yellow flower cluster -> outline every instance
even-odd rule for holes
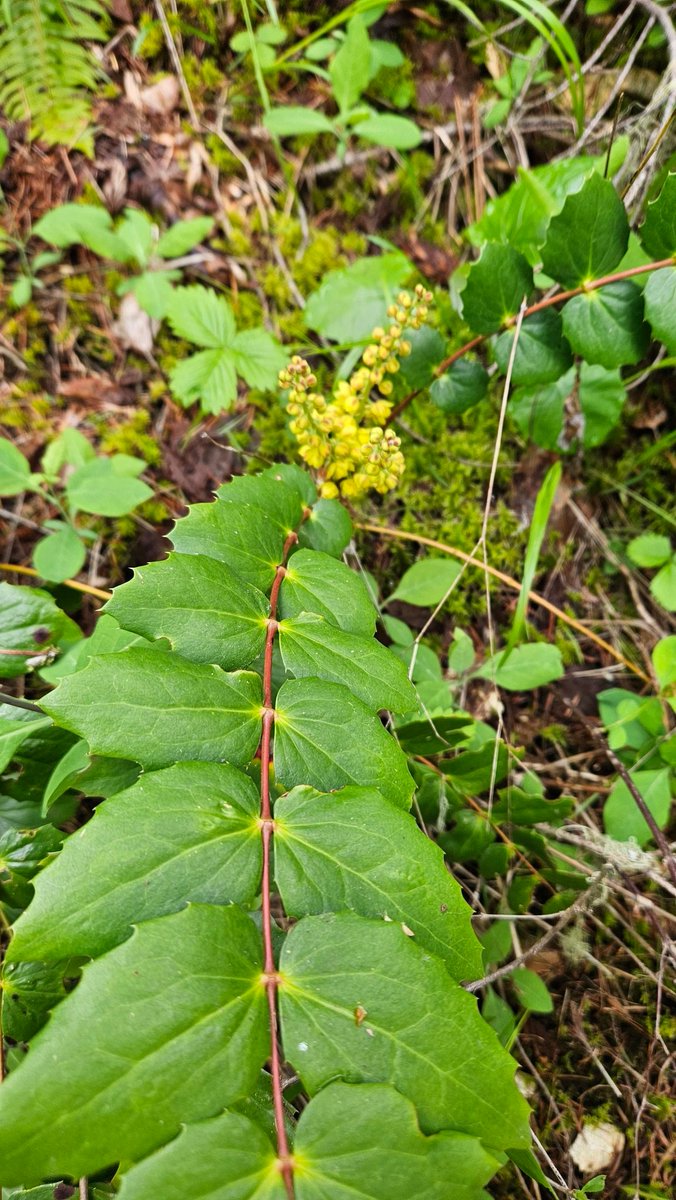
[[[299,454],[306,464],[318,472],[321,496],[332,499],[340,494],[349,499],[358,499],[372,489],[383,494],[397,486],[405,467],[399,439],[387,423],[392,411],[393,376],[400,369],[400,360],[410,353],[411,345],[404,335],[407,330],[418,329],[426,319],[432,294],[419,285],[413,298],[406,292],[399,293],[396,303],[388,307],[389,328],[374,328],[371,342],[363,352],[361,364],[349,379],[337,382],[330,400],[315,390],[317,381],[308,363],[296,355],[279,377],[280,388],[289,389],[288,411],[291,417],[290,428],[299,443]]]

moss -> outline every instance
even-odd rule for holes
[[[148,464],[155,465],[161,461],[161,450],[155,439],[147,432],[150,421],[150,414],[144,409],[137,409],[128,420],[110,430],[105,420],[93,417],[92,422],[100,434],[100,451],[106,454],[123,453],[143,458]]]
[[[208,57],[201,59],[191,53],[183,55],[182,64],[187,85],[194,99],[204,100],[207,96],[217,91],[223,86],[225,78],[212,59]]]
[[[217,134],[209,134],[206,139],[206,146],[213,163],[220,172],[227,175],[234,174],[239,174],[242,170],[242,165],[232,153],[226,147]]]

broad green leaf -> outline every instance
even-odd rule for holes
[[[521,326],[512,371],[512,384],[530,386],[545,384],[556,380],[569,369],[573,362],[570,348],[563,335],[561,316],[552,309],[546,309],[525,319]],[[507,371],[515,333],[514,329],[508,329],[497,338],[494,349],[496,360],[503,374]]]
[[[609,371],[599,365],[592,365],[582,362],[578,381],[573,368],[553,384],[537,389],[517,389],[510,400],[510,412],[522,434],[546,449],[557,450],[569,450],[579,444],[580,436],[585,450],[601,444],[618,422],[626,397],[626,391],[618,370]],[[564,431],[564,407],[569,399],[581,412],[581,419],[571,421]]]
[[[317,499],[317,490],[309,473],[295,464],[283,463],[278,463],[262,472],[259,478],[272,478],[284,482],[286,486],[294,491],[307,507],[313,505]]]
[[[152,496],[152,488],[129,473],[123,460],[128,456],[119,455],[111,458],[96,458],[82,465],[67,480],[66,491],[70,505],[74,508],[91,514],[113,517],[125,515]]]
[[[280,621],[278,632],[281,655],[287,672],[294,677],[315,677],[346,685],[354,695],[375,710],[387,709],[393,712],[406,712],[417,707],[415,690],[409,680],[404,665],[384,646],[374,639],[346,632],[318,615],[305,613],[299,616]]]
[[[213,904],[252,903],[260,881],[261,840],[256,821],[259,805],[257,791],[250,779],[229,765],[210,763],[182,763],[141,777],[132,787],[100,805],[92,820],[66,841],[60,856],[34,880],[35,898],[16,924],[7,961],[45,961],[73,956],[96,957],[128,937],[133,924],[176,911],[188,901]]]
[[[172,280],[176,275],[174,271],[158,270],[144,272],[130,282],[128,290],[133,292],[139,305],[145,312],[156,320],[162,320],[165,316],[170,305],[174,289]]]
[[[654,337],[664,343],[671,354],[676,355],[676,268],[667,267],[652,273],[649,278],[644,290],[645,316],[651,327]]]
[[[478,677],[492,680],[498,686],[511,691],[521,691],[542,686],[563,676],[564,670],[560,652],[557,647],[548,643],[530,643],[517,646],[506,654],[501,652],[486,660],[476,673]]]
[[[671,542],[667,536],[653,534],[645,534],[632,539],[627,547],[627,555],[638,567],[651,568],[659,567],[671,557]]]
[[[676,611],[676,555],[661,569],[651,582],[650,589],[656,600],[669,612]]]
[[[294,1138],[294,1183],[297,1200],[404,1200],[441,1200],[442,1180],[452,1180],[453,1200],[477,1200],[481,1188],[501,1165],[477,1140],[451,1131],[426,1137],[421,1134],[413,1105],[392,1088],[377,1084],[359,1085],[336,1082],[324,1089],[303,1109]],[[182,1200],[186,1192],[181,1180],[190,1177],[193,1189],[205,1200],[284,1200],[286,1194],[276,1162],[276,1151],[261,1127],[241,1114],[229,1112],[183,1130],[180,1137],[124,1176],[119,1200],[143,1200],[152,1195],[161,1195],[166,1200]]]
[[[232,344],[232,357],[237,373],[243,377],[250,387],[265,390],[274,390],[277,386],[279,372],[288,362],[288,354],[273,337],[262,328],[254,328],[237,333]]]
[[[32,657],[38,657],[49,647],[76,640],[80,634],[78,627],[57,606],[51,595],[39,589],[26,587],[0,582],[0,649],[27,650],[26,656],[0,655],[0,678],[12,678],[25,674]]]
[[[26,1042],[35,1035],[45,1022],[50,1012],[66,995],[64,984],[64,963],[51,964],[33,963],[4,964],[0,985],[3,996],[3,1036],[16,1042]],[[46,1200],[54,1200],[54,1189],[53,1184]],[[38,1199],[31,1193],[31,1200]],[[11,1198],[16,1200],[16,1193]]]
[[[94,754],[131,759],[150,769],[168,766],[178,761],[228,761],[240,766],[250,761],[260,737],[261,703],[260,676],[244,671],[227,674],[218,667],[191,663],[177,655],[133,647],[113,655],[94,656],[84,670],[63,679],[56,690],[42,701],[42,707],[61,725],[85,738]]]
[[[554,1010],[553,1000],[545,982],[533,971],[527,968],[517,968],[509,976],[520,1003],[524,1008],[531,1012],[547,1014]]]
[[[611,181],[592,173],[579,190],[569,195],[560,213],[551,218],[542,250],[542,262],[545,273],[567,288],[573,288],[609,273],[619,264],[627,248],[629,236],[629,226],[624,207]]]
[[[653,835],[629,789],[622,779],[617,779],[604,805],[603,812],[603,823],[606,834],[619,841],[629,841],[633,838],[642,849],[651,842]],[[660,829],[664,829],[668,823],[671,806],[670,770],[666,767],[660,770],[639,770],[630,772],[633,781]]]
[[[76,742],[56,764],[46,784],[42,805],[42,815],[47,815],[55,801],[65,792],[72,789],[90,796],[108,797],[130,786],[136,781],[140,772],[138,764],[122,759],[109,759],[90,755],[86,743],[81,740]]]
[[[428,557],[413,564],[404,574],[386,603],[396,600],[421,607],[434,607],[444,599],[460,573],[460,563],[448,558],[436,558]]]
[[[282,107],[273,107],[264,115],[263,124],[269,132],[278,137],[297,136],[307,134],[315,134],[327,132],[335,133],[333,124],[321,111],[301,106],[290,105]]]
[[[657,199],[648,205],[645,220],[639,231],[642,244],[654,259],[658,260],[676,255],[676,173],[672,172],[667,176]]]
[[[259,936],[252,922],[236,907],[192,905],[177,913],[142,924],[129,940],[86,968],[80,985],[55,1010],[48,1027],[37,1036],[26,1058],[0,1089],[0,1180],[3,1186],[30,1185],[48,1177],[89,1175],[118,1161],[138,1158],[176,1136],[182,1124],[213,1115],[252,1091],[269,1048],[264,989],[258,985],[260,966]]]
[[[133,580],[115,589],[112,599],[106,603],[106,611],[118,620],[122,627],[150,638],[166,637],[173,649],[192,662],[216,664],[228,670],[248,666],[264,648],[270,603],[259,590],[246,583],[221,562],[204,556],[173,553],[166,560],[135,569]]]
[[[422,1130],[428,1133],[449,1128],[478,1137],[497,1149],[529,1145],[528,1110],[514,1083],[514,1061],[499,1048],[494,1032],[480,1018],[475,999],[451,979],[442,963],[414,943],[397,924],[370,920],[350,914],[305,917],[289,932],[281,956],[280,1008],[284,1051],[311,1095],[339,1076],[355,1082],[389,1083],[415,1104]]]
[[[676,682],[676,635],[672,635],[659,640],[652,651],[653,664],[661,689],[666,689]]]
[[[185,406],[200,401],[205,411],[217,414],[228,409],[237,396],[237,378],[232,351],[226,348],[204,350],[185,359],[172,368],[169,378],[173,395]]]
[[[309,296],[304,312],[307,327],[334,341],[341,342],[354,342],[369,337],[373,328],[386,322],[386,311],[402,284],[406,282],[412,271],[412,265],[404,253],[392,251],[378,256],[358,259],[348,267],[329,271],[324,277],[320,287]]]
[[[255,476],[236,476],[218,489],[216,495],[222,502],[239,505],[246,504],[262,510],[268,521],[279,526],[283,531],[285,537],[300,526],[303,518],[305,504],[303,498],[275,467]],[[310,499],[308,503],[313,504],[314,499]]]
[[[160,237],[155,248],[156,254],[165,259],[169,259],[183,256],[206,238],[212,231],[214,224],[213,218],[204,216],[178,221],[163,233]]]
[[[640,289],[630,281],[620,281],[572,298],[565,305],[561,314],[564,332],[572,349],[589,363],[597,363],[609,369],[638,362],[646,353],[649,342],[649,331],[643,317],[643,298]]]
[[[12,496],[17,495],[26,490],[33,490],[31,486],[31,470],[29,462],[21,452],[7,438],[0,438],[0,496]]]
[[[403,808],[409,808],[414,786],[403,753],[377,717],[343,685],[311,678],[284,682],[277,695],[274,746],[275,771],[278,780],[286,790],[303,783],[327,791],[351,784],[375,787],[388,799]]]
[[[418,944],[444,961],[451,975],[459,981],[477,978],[482,972],[481,947],[471,927],[469,909],[454,878],[447,871],[441,850],[419,830],[414,819],[374,790],[355,786],[325,796],[307,787],[298,787],[275,803],[275,877],[287,913],[292,916],[350,909],[365,917],[379,917],[405,925]]]
[[[65,465],[78,467],[96,457],[94,449],[86,437],[75,428],[67,427],[47,447],[42,456],[41,467],[45,474],[56,479]]]
[[[580,375],[579,398],[584,420],[583,444],[586,450],[603,443],[620,418],[626,397],[626,391],[618,370],[607,370],[601,366],[582,363]]]
[[[422,139],[422,134],[420,129],[412,120],[396,114],[374,112],[354,125],[354,132],[359,138],[382,146],[400,150],[409,150],[419,145]]]
[[[473,332],[489,334],[499,330],[507,318],[517,314],[525,297],[529,296],[533,288],[533,273],[530,265],[523,255],[506,244],[485,244],[478,261],[470,267],[465,288],[462,294],[463,317]]]
[[[279,612],[282,619],[296,617],[303,613],[317,613],[328,621],[350,633],[372,636],[375,631],[376,611],[362,578],[343,563],[322,552],[301,549],[290,558],[280,590]]]
[[[430,389],[430,397],[434,404],[444,412],[454,415],[459,415],[473,407],[483,399],[487,392],[489,377],[484,367],[479,363],[462,359],[455,363],[442,375],[433,382]]]
[[[175,288],[167,316],[172,331],[178,336],[203,349],[221,349],[231,345],[235,335],[235,322],[231,307],[226,300],[212,289],[197,285]]]
[[[77,575],[82,568],[86,559],[86,548],[74,529],[68,527],[53,533],[36,543],[33,553],[33,561],[38,574],[44,579],[55,582],[62,582]]]
[[[400,376],[405,382],[407,389],[416,390],[428,387],[434,378],[434,371],[445,355],[446,341],[437,330],[424,324],[419,330],[407,330],[406,339],[411,348],[410,353],[401,359]]]
[[[65,676],[83,668],[94,654],[105,654],[112,653],[132,645],[143,645],[147,647],[153,645],[145,639],[128,631],[120,629],[117,622],[111,616],[100,612],[92,635],[87,638],[80,638],[68,647],[65,653],[53,664],[40,670],[40,677],[49,683],[56,683]],[[159,644],[156,649],[166,649]]]
[[[138,209],[126,208],[123,215],[116,228],[116,234],[125,244],[128,248],[130,257],[141,267],[145,266],[150,256],[153,245],[153,223],[144,211]]]
[[[348,21],[345,38],[331,62],[329,70],[334,96],[342,116],[356,105],[361,94],[369,83],[371,69],[371,51],[368,33],[361,15],[357,14]]]
[[[45,241],[60,248],[81,244],[86,246],[101,256],[120,262],[128,262],[131,256],[128,246],[112,231],[112,218],[106,209],[92,205],[71,203],[59,206],[48,211],[33,227],[33,235],[41,237]]]
[[[298,541],[300,546],[323,552],[339,559],[350,541],[353,529],[351,520],[344,506],[338,500],[320,499],[313,507],[308,518],[300,528]]]
[[[15,719],[0,717],[0,771],[4,770],[14,757],[15,752],[27,738],[31,737],[38,728],[47,728],[51,723],[51,719],[26,711],[25,716]]]
[[[243,580],[262,591],[267,592],[272,584],[278,564],[281,560],[284,540],[283,529],[266,516],[264,511],[252,505],[242,504],[230,504],[220,499],[215,502],[193,505],[187,517],[178,521],[170,536],[175,549],[183,554],[208,556],[223,562]]]

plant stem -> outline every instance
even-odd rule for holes
[[[72,579],[64,580],[62,585],[103,600],[111,599],[112,593]],[[33,576],[40,578],[38,571],[33,568],[0,562],[0,570]]]
[[[277,567],[270,595],[270,609],[264,654],[263,681],[263,709],[260,751],[260,794],[261,798],[260,823],[262,842],[262,922],[264,953],[264,974],[270,1021],[271,1045],[271,1074],[274,1112],[277,1140],[278,1163],[289,1200],[294,1200],[293,1170],[284,1120],[284,1107],[278,1027],[277,1004],[278,978],[273,950],[272,935],[270,852],[274,825],[271,812],[270,791],[271,735],[274,718],[272,703],[272,668],[274,641],[278,629],[277,608],[280,587],[286,571],[286,562],[291,549],[298,539],[297,532],[290,532],[284,544],[281,563]]]
[[[643,264],[592,280],[573,289],[558,292],[535,303],[526,308],[523,313],[524,320],[533,314],[573,298],[599,289],[609,284],[629,279],[635,276],[675,265],[674,257]],[[485,342],[491,334],[478,334],[439,363],[434,370],[435,377],[442,375],[446,370],[467,353]],[[390,419],[395,420],[421,392],[423,388],[418,388],[407,395],[394,407]],[[508,329],[518,321],[519,313],[508,318],[502,323],[501,329]]]

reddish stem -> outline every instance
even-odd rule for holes
[[[523,314],[523,320],[533,314],[582,294],[597,290],[611,283],[625,280],[644,273],[676,265],[673,257],[625,269],[622,271],[595,279],[568,291],[561,291],[543,299],[526,308]],[[443,360],[434,370],[434,374],[437,378],[459,359],[486,341],[490,334],[479,334]],[[393,409],[390,420],[395,420],[424,389],[420,388],[405,396]],[[519,314],[508,317],[503,323],[503,328],[507,329],[517,321]]]
[[[270,1023],[271,1043],[271,1074],[279,1169],[282,1175],[289,1200],[294,1200],[293,1167],[285,1128],[281,1059],[278,1034],[277,1000],[278,980],[273,950],[272,935],[270,852],[274,825],[271,813],[270,790],[271,735],[274,718],[272,703],[272,665],[274,641],[278,629],[277,608],[280,587],[286,571],[285,564],[291,549],[298,539],[297,534],[293,532],[287,536],[282,553],[282,561],[277,567],[270,595],[270,614],[268,622],[264,654],[263,681],[263,702],[264,706],[260,747],[261,795],[260,820],[262,843],[262,921],[264,952],[264,973]]]

